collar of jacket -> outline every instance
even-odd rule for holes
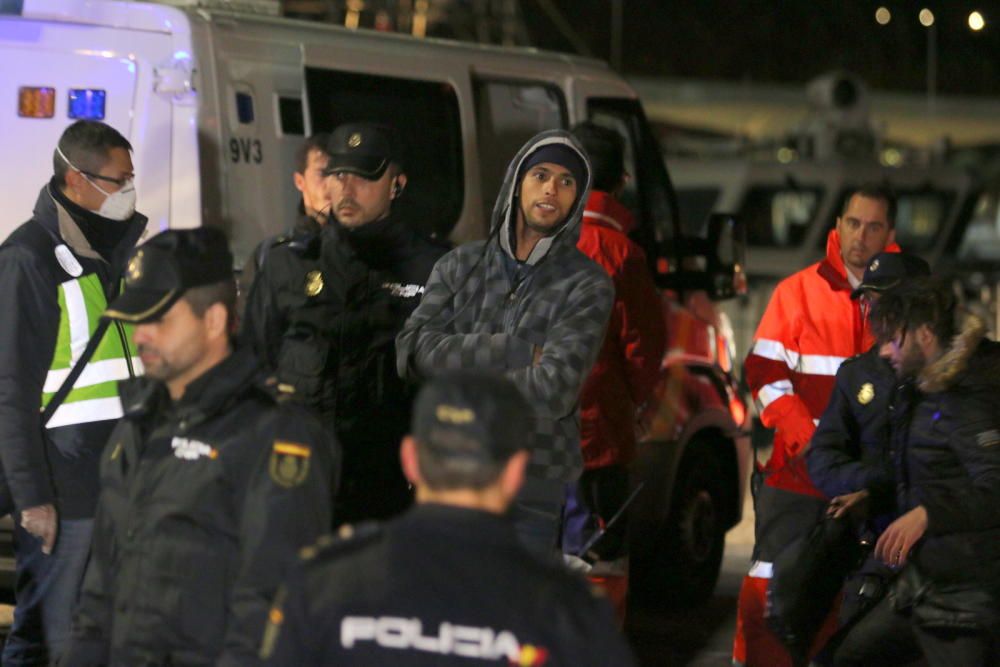
[[[77,222],[75,215],[92,215],[98,223],[105,219],[90,211],[74,205],[63,197],[67,204],[62,204],[55,193],[57,187],[53,179],[41,189],[33,211],[33,217],[40,224],[56,239],[60,239],[68,245],[74,253],[82,257],[104,261],[100,255],[90,244]],[[124,249],[131,249],[139,239],[145,229],[147,221],[146,216],[135,212],[129,222],[129,228],[115,251],[116,256]]]
[[[429,536],[440,536],[434,540],[445,544],[455,541],[485,543],[503,547],[518,544],[518,539],[510,521],[506,516],[482,510],[437,503],[418,503],[400,519],[416,530],[417,534]]]
[[[946,390],[956,384],[969,366],[969,361],[984,339],[986,332],[986,324],[981,318],[971,313],[963,313],[959,330],[953,338],[947,350],[937,359],[929,364],[920,372],[917,383],[918,388],[925,393],[934,393]]]
[[[346,243],[367,259],[384,259],[397,256],[400,249],[405,249],[411,240],[411,230],[391,210],[384,218],[355,227],[346,227],[334,218],[324,227],[324,234],[334,237],[337,241]]]
[[[250,347],[240,347],[188,385],[182,398],[175,403],[171,403],[165,383],[148,377],[138,379],[122,384],[122,398],[125,415],[132,418],[153,416],[162,410],[173,411],[178,418],[184,418],[191,424],[199,423],[208,419],[220,412],[236,397],[242,394],[247,388],[256,384],[259,366]]]
[[[611,228],[628,235],[633,229],[635,224],[633,215],[629,209],[619,202],[619,200],[609,193],[597,190],[592,190],[583,215],[583,224],[595,224]]]
[[[825,257],[820,263],[818,270],[819,275],[829,283],[833,289],[852,291],[853,289],[847,276],[847,270],[842,257],[839,235],[836,229],[831,229],[828,234]],[[901,252],[900,246],[894,242],[885,247],[884,252]]]
[[[292,230],[292,236],[309,235],[317,235],[322,231],[323,227],[316,219],[302,212],[301,211]]]
[[[501,251],[516,259],[512,241],[518,206],[515,193],[518,189],[517,178],[525,159],[541,147],[554,144],[562,144],[575,151],[586,166],[587,181],[563,224],[552,234],[539,240],[525,261],[528,265],[535,265],[547,256],[553,248],[575,249],[580,235],[580,226],[585,206],[588,201],[592,178],[592,169],[586,153],[570,132],[562,130],[550,130],[538,134],[524,145],[509,164],[493,210],[491,221],[491,231],[498,234],[498,243]]]

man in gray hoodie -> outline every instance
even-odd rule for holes
[[[555,130],[539,133],[522,147],[509,166],[492,215],[490,236],[485,240],[464,245],[443,256],[434,267],[423,298],[396,339],[399,375],[416,381],[450,369],[476,369],[492,371],[510,377],[536,409],[533,446],[526,481],[511,511],[517,531],[525,545],[538,553],[555,553],[565,484],[575,481],[583,468],[579,442],[578,405],[579,392],[600,349],[614,297],[613,285],[605,272],[576,248],[582,216],[591,184],[591,169],[586,154],[569,132]]]

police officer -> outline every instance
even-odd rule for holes
[[[814,483],[831,501],[826,512],[832,516],[839,517],[850,511],[865,523],[863,531],[873,540],[895,517],[895,493],[892,457],[890,453],[890,418],[897,381],[894,371],[887,361],[879,356],[878,345],[842,363],[837,372],[834,391],[810,443],[806,458],[810,477]],[[912,254],[884,252],[873,257],[852,297],[863,299],[866,316],[881,294],[907,281],[930,274],[930,268],[924,260]],[[852,623],[884,595],[893,572],[870,556],[847,584],[840,614],[842,624]],[[845,636],[842,631],[831,639],[830,651]]]
[[[888,450],[889,436],[889,414],[895,387],[897,383],[892,367],[879,355],[877,345],[865,352],[844,362],[838,370],[835,389],[810,443],[806,456],[810,477],[819,489],[832,500],[828,511],[837,517],[858,503],[867,502],[876,516],[893,510],[892,461]],[[853,291],[853,297],[867,300],[865,311],[884,292],[910,279],[930,275],[929,265],[918,256],[902,253],[883,252],[874,257],[865,272],[861,284]],[[888,492],[882,497],[871,497],[872,490],[878,496],[882,492]],[[887,525],[883,519],[881,527]]]
[[[280,392],[258,377],[258,364],[249,349],[232,350],[236,290],[226,238],[216,229],[165,231],[137,249],[129,260],[124,293],[109,306],[106,316],[135,325],[134,339],[148,376],[122,385],[123,419],[114,430],[101,458],[101,489],[91,554],[75,619],[67,665],[246,665],[255,655],[267,608],[288,563],[302,546],[313,542],[330,524],[330,487],[336,455],[330,436],[303,408],[281,401]]]
[[[247,296],[260,268],[275,248],[287,245],[296,250],[287,257],[291,269],[297,264],[298,281],[288,281],[297,284],[303,284],[309,272],[318,268],[318,235],[328,219],[330,208],[328,180],[326,170],[329,157],[326,152],[329,134],[319,133],[305,139],[297,151],[293,182],[301,196],[294,223],[285,233],[266,239],[259,244],[250,258],[244,263],[240,276],[240,313],[244,315]],[[282,329],[287,321],[288,313],[301,305],[307,297],[301,289],[279,290],[270,295],[275,313],[273,325]]]
[[[479,371],[444,373],[429,382],[418,396],[414,411],[413,434],[403,439],[400,454],[405,475],[415,485],[417,505],[404,515],[380,527],[369,524],[352,531],[345,525],[338,538],[326,538],[305,551],[272,606],[261,655],[273,667],[307,667],[325,665],[468,665],[472,664],[633,666],[631,653],[617,631],[607,602],[596,599],[583,582],[557,564],[542,561],[523,548],[506,513],[523,482],[529,453],[533,409],[511,381]]]
[[[273,248],[263,265],[249,297],[244,330],[245,340],[257,350],[261,358],[276,369],[282,381],[294,386],[301,401],[319,411],[325,426],[334,430],[345,451],[340,495],[335,504],[337,522],[387,517],[402,511],[412,500],[398,465],[397,444],[407,429],[412,391],[396,374],[394,338],[419,301],[433,265],[446,249],[424,239],[400,219],[394,204],[407,187],[398,138],[390,127],[368,123],[350,123],[334,129],[327,147],[329,157],[327,169],[332,216],[315,244],[305,250],[293,244]],[[314,266],[303,276],[304,256]],[[282,303],[294,305],[284,317]]]

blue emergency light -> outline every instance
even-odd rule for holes
[[[71,119],[103,120],[105,116],[105,107],[106,91],[97,89],[69,89],[69,95],[68,114]]]

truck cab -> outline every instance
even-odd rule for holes
[[[525,49],[504,49],[351,29],[278,17],[278,4],[261,0],[240,5],[257,12],[231,12],[232,4],[178,0],[169,4],[102,0],[16,0],[0,16],[0,49],[10,72],[0,86],[0,129],[14,156],[0,170],[11,194],[0,214],[0,237],[28,218],[36,195],[51,173],[51,153],[62,130],[77,118],[100,119],[118,128],[133,144],[139,209],[150,218],[147,235],[169,228],[215,225],[228,233],[239,268],[262,239],[284,232],[293,219],[299,197],[292,183],[295,151],[304,137],[353,120],[393,124],[405,141],[408,186],[401,203],[409,222],[429,235],[457,243],[486,237],[490,212],[507,164],[519,146],[537,132],[590,120],[617,130],[626,140],[630,182],[623,199],[639,221],[633,238],[645,249],[662,294],[670,340],[656,397],[637,415],[643,439],[636,477],[646,483],[631,516],[644,529],[635,533],[635,585],[651,603],[696,602],[710,595],[719,572],[724,534],[740,520],[749,463],[746,409],[732,372],[735,352],[728,324],[713,300],[732,296],[743,275],[739,224],[731,220],[718,223],[714,240],[684,235],[671,182],[635,91],[603,62]],[[724,262],[718,247],[725,245],[730,258]]]

